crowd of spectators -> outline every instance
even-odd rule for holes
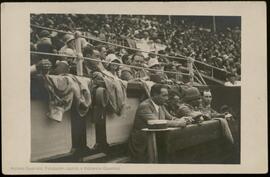
[[[146,134],[141,133],[141,129],[147,127],[147,120],[166,120],[169,127],[184,127],[189,124],[200,124],[204,121],[217,119],[222,123],[223,131],[233,144],[233,140],[227,120],[234,120],[235,115],[225,107],[218,112],[211,108],[212,96],[209,87],[200,91],[195,85],[195,76],[190,70],[194,61],[214,66],[227,73],[228,79],[224,86],[239,86],[241,71],[240,62],[240,30],[238,26],[234,29],[229,28],[220,32],[215,32],[206,27],[193,24],[188,21],[174,22],[167,16],[92,15],[64,14],[40,14],[31,16],[31,24],[37,27],[31,26],[31,76],[44,79],[50,94],[50,118],[58,121],[62,121],[63,110],[69,110],[74,96],[78,113],[83,117],[90,111],[95,122],[105,121],[103,113],[108,107],[119,116],[125,104],[127,83],[131,81],[140,82],[147,96],[139,105],[136,112],[133,129],[129,141],[129,148],[133,162],[145,162],[145,156]],[[202,73],[209,74],[207,69],[199,68]],[[109,44],[112,43],[128,47],[121,47]],[[173,57],[185,58],[179,61]],[[103,129],[97,128],[97,135]],[[52,31],[46,28],[57,29],[57,31]],[[152,81],[150,88],[147,81]],[[47,27],[41,29],[36,26]],[[129,48],[136,48],[140,50],[133,50]],[[63,75],[59,77],[54,75]],[[65,33],[60,31],[70,32]]]
[[[86,36],[113,43],[134,48],[136,47],[143,50],[145,46],[144,44],[153,44],[148,48],[143,51],[147,51],[168,56],[191,57],[198,61],[217,67],[226,72],[234,75],[236,80],[240,81],[241,71],[241,35],[239,26],[221,31],[214,32],[211,28],[193,23],[187,19],[178,22],[172,21],[166,16],[120,15],[97,15],[75,14],[36,14],[31,16],[31,24],[65,31],[74,33],[80,31],[79,33]],[[100,54],[101,60],[107,60],[107,62],[114,62],[152,68],[158,70],[188,73],[186,69],[188,63],[181,60],[174,60],[153,54],[141,53],[131,50],[117,47],[92,40],[82,39],[82,48],[91,46],[96,48]],[[44,30],[32,27],[31,30],[31,50],[36,51],[74,55],[70,49],[75,48],[74,43],[70,35],[53,31]],[[153,81],[164,82],[164,78],[168,82],[189,82],[190,77],[185,78],[180,74],[177,75],[168,73],[161,75],[156,72],[155,76],[163,76],[160,78],[152,77]],[[134,75],[134,68],[118,67],[114,68],[118,70],[128,71]],[[127,74],[122,74],[118,71],[117,75],[124,80],[128,78]],[[211,75],[210,70],[202,68],[200,72]],[[56,59],[51,61],[54,67],[56,63]],[[138,47],[139,43],[143,45]],[[114,60],[111,58],[118,58]]]
[[[225,85],[234,87],[236,78],[240,76],[240,63],[238,68],[237,62],[240,62],[240,46],[239,31],[229,29],[221,33],[212,32],[202,27],[192,25],[190,26],[184,22],[178,26],[163,18],[152,17],[148,19],[144,16],[133,17],[129,16],[75,15],[31,15],[31,24],[56,29],[62,31],[52,31],[48,29],[31,27],[31,77],[40,74],[49,80],[55,79],[51,86],[53,94],[58,96],[50,103],[57,107],[70,107],[72,98],[67,100],[66,95],[59,92],[65,86],[63,79],[66,75],[72,78],[78,86],[75,94],[84,105],[88,109],[83,109],[84,116],[87,112],[93,98],[93,105],[90,110],[97,121],[108,104],[116,114],[120,115],[125,103],[127,82],[134,81],[139,82],[147,95],[148,99],[142,102],[138,108],[137,112],[142,113],[145,117],[138,115],[138,122],[154,118],[170,120],[168,125],[184,127],[189,124],[210,120],[217,117],[227,119],[234,117],[229,111],[220,113],[211,108],[211,90],[205,90],[201,93],[195,85],[194,76],[190,71],[191,63],[197,60],[222,68],[229,73],[230,79]],[[131,46],[135,43],[135,46],[144,51],[133,50],[109,44],[108,42]],[[167,56],[184,56],[186,60],[169,60]],[[83,37],[87,31],[87,35],[108,43],[106,43]],[[82,88],[84,82],[82,78],[87,80],[88,87]],[[63,75],[63,77],[51,77],[54,75]],[[150,88],[147,81],[152,81]],[[89,88],[89,95],[84,93]],[[55,92],[56,85],[60,87]],[[80,99],[84,96],[89,99]],[[142,128],[139,122],[138,129]],[[53,116],[58,117],[58,114],[53,114]],[[62,30],[71,33],[63,33]],[[154,117],[148,117],[153,113]],[[71,87],[69,83],[65,85]]]

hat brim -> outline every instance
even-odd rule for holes
[[[196,100],[198,100],[202,97],[198,96],[194,96],[192,97],[184,97],[183,100],[184,102],[188,102]]]
[[[66,43],[67,44],[76,39],[74,38],[67,40]]]

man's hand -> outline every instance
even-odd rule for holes
[[[229,113],[227,113],[224,118],[228,121],[233,120],[233,116]]]
[[[181,118],[182,119],[178,119],[170,120],[168,122],[168,126],[171,127],[185,127],[187,124],[186,120]]]
[[[185,116],[185,117],[180,118],[183,119],[188,123],[186,124],[190,124],[195,121],[194,120],[193,118],[189,116]]]

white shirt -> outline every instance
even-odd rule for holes
[[[235,81],[235,84],[232,84],[232,83],[228,81],[227,83],[226,81],[224,85],[227,86],[233,86],[231,87],[236,86],[240,86],[240,82],[239,81]]]

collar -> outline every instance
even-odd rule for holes
[[[151,101],[153,104],[157,112],[159,111],[159,107],[161,106],[157,105],[151,98]]]

